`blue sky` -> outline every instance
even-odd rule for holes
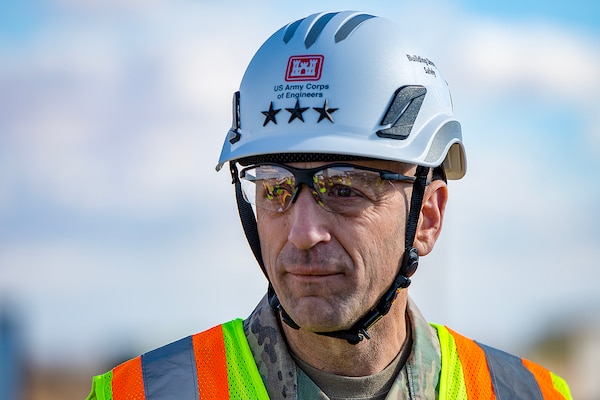
[[[0,17],[0,293],[21,311],[29,350],[38,362],[89,363],[130,347],[137,353],[235,317],[248,315],[266,287],[249,251],[238,222],[228,175],[213,171],[230,119],[230,100],[254,51],[271,33],[288,22],[320,10],[322,2],[308,1],[301,4],[264,0],[259,2],[123,1],[56,2],[9,2]],[[538,2],[428,1],[410,5],[388,2],[331,1],[329,9],[363,9],[402,23],[434,58],[451,86],[457,114],[462,121],[469,162],[467,178],[452,184],[445,230],[435,252],[423,260],[410,290],[427,317],[490,344],[517,352],[539,335],[560,324],[565,316],[585,318],[600,308],[597,261],[600,257],[600,190],[595,172],[600,166],[600,18],[596,2]]]
[[[463,7],[483,16],[488,16],[496,19],[511,20],[535,20],[544,19],[556,24],[573,26],[598,32],[599,28],[600,6],[595,2],[591,0],[579,0],[568,2],[555,0],[551,1],[530,0],[518,1],[509,1],[493,2],[477,0],[463,0],[457,2]]]

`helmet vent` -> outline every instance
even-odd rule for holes
[[[305,39],[305,45],[307,49],[311,47],[315,43],[319,36],[325,28],[327,24],[334,16],[339,13],[328,13],[319,18],[315,23],[308,33]]]
[[[294,35],[298,27],[304,19],[300,19],[292,23],[286,28],[283,40],[286,44],[289,42]]]
[[[341,26],[338,30],[335,35],[335,42],[337,43],[347,38],[353,30],[359,26],[363,22],[374,17],[373,15],[365,14],[360,14],[353,17]]]
[[[317,40],[331,19],[340,13],[338,12],[334,13],[328,13],[323,15],[317,19],[307,32],[304,44],[307,49],[311,47]],[[349,36],[362,22],[375,17],[375,16],[367,14],[359,14],[354,16],[342,24],[337,30],[335,37],[335,43],[341,42]],[[288,25],[285,29],[283,40],[286,44],[294,37],[300,25],[306,19],[300,19]]]
[[[427,89],[422,86],[411,85],[402,87],[395,92],[393,99],[380,124],[393,126],[377,131],[377,136],[387,138],[402,140],[408,138],[423,102]]]

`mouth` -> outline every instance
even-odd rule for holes
[[[288,274],[297,280],[304,281],[313,281],[326,280],[324,279],[339,277],[343,275],[343,273],[338,271],[332,271],[313,268],[294,268],[287,271]]]
[[[345,276],[352,270],[350,261],[342,252],[326,252],[325,249],[314,249],[313,251],[297,252],[292,251],[283,253],[278,261],[278,268],[281,273],[301,282],[323,282],[329,279],[340,278]]]

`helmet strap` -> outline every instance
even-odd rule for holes
[[[270,282],[264,263],[262,256],[261,248],[257,225],[256,218],[251,205],[244,199],[241,187],[241,183],[238,177],[238,172],[234,162],[229,162],[230,170],[235,188],[236,199],[238,211],[245,235],[252,251],[260,267],[268,281]]]
[[[375,323],[388,313],[400,290],[409,286],[411,282],[410,278],[415,272],[418,266],[419,257],[417,249],[413,246],[425,189],[427,185],[428,167],[418,166],[416,172],[416,180],[413,185],[413,189],[405,234],[405,251],[398,273],[389,287],[375,306],[367,314],[362,317],[349,329],[330,332],[317,332],[317,334],[346,340],[351,344],[357,344],[365,338],[370,339],[368,331]],[[238,210],[244,231],[252,251],[264,274],[269,282],[268,293],[268,302],[272,309],[281,315],[282,321],[297,331],[301,327],[290,317],[281,304],[274,290],[267,273],[262,256],[260,242],[256,220],[252,206],[244,200],[235,164],[230,161],[230,170],[235,188]]]

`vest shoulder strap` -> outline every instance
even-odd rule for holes
[[[434,324],[430,324],[436,329],[440,341],[441,355],[441,372],[439,390],[439,400],[494,399],[546,399],[568,400],[572,399],[568,386],[564,380],[546,369],[528,360],[519,358],[499,350],[479,343],[457,333],[445,326]]]
[[[190,336],[147,353],[121,364],[105,374],[93,377],[92,390],[87,400],[118,400],[123,399],[156,400],[176,399],[180,400],[215,399],[268,399],[268,395],[245,336],[241,319],[236,319],[203,332]]]
[[[221,325],[227,361],[229,393],[230,399],[245,399],[268,400],[269,398],[267,391],[253,356],[245,335],[241,318],[237,319]],[[206,371],[209,376],[211,371]]]

